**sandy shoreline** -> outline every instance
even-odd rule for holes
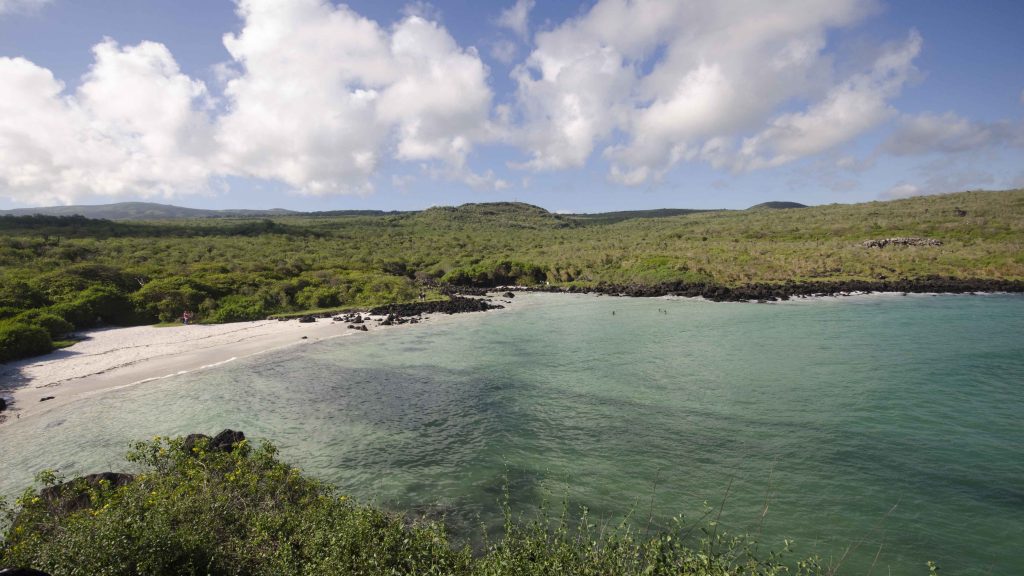
[[[270,320],[226,324],[161,327],[145,326],[95,330],[81,333],[84,339],[70,347],[44,355],[0,366],[0,395],[8,400],[9,408],[0,415],[0,427],[19,419],[31,418],[80,399],[110,391],[213,367],[254,355],[290,347],[306,345],[340,337],[359,337],[363,332],[347,328],[347,323],[319,317],[314,323]],[[379,315],[364,324],[369,331],[403,328],[411,325],[378,326]],[[435,322],[445,314],[423,314],[421,321]],[[510,304],[502,299],[504,307]]]

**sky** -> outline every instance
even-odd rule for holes
[[[528,202],[554,211],[583,212],[659,208],[742,208],[772,199],[817,204],[862,202],[966,190],[1024,188],[1024,3],[1017,0],[773,0],[499,0],[411,0],[0,0],[0,208],[142,200],[202,208],[376,209],[399,210],[505,200]]]

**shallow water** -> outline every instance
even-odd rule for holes
[[[105,394],[0,429],[0,494],[14,494],[40,469],[57,467],[69,474],[125,468],[120,459],[129,440],[231,427],[275,441],[288,461],[358,497],[395,508],[445,514],[457,534],[472,533],[480,521],[492,526],[500,520],[497,502],[507,481],[515,509],[529,513],[543,498],[587,505],[596,518],[616,521],[632,509],[641,526],[663,526],[677,513],[698,521],[708,504],[729,530],[759,532],[766,548],[779,549],[783,538],[795,540],[795,558],[817,553],[846,573],[923,574],[925,560],[937,560],[947,574],[1019,574],[1024,572],[1024,303],[1021,296],[867,296],[761,305],[712,303],[682,299],[644,299],[532,294],[516,298],[516,309],[368,333],[254,357],[212,369]]]

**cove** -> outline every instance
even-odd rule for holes
[[[232,428],[276,442],[285,460],[359,498],[392,508],[445,516],[458,537],[500,524],[499,500],[507,484],[514,509],[528,514],[545,498],[587,506],[594,518],[616,522],[631,511],[639,525],[667,526],[676,514],[697,522],[710,506],[728,531],[760,533],[764,548],[779,549],[783,538],[795,540],[793,559],[815,554],[842,564],[840,573],[921,574],[926,560],[936,560],[949,574],[1010,574],[1024,572],[1024,425],[1024,297],[1014,295],[958,296],[882,295],[819,299],[763,305],[666,298],[646,299],[520,293],[513,308],[265,354],[211,369],[104,394],[3,428],[0,449],[0,494],[16,495],[41,468],[58,468],[68,475],[125,467],[121,458],[129,440]]]

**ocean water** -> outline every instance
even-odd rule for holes
[[[287,461],[365,501],[445,518],[458,538],[468,538],[500,523],[499,501],[507,485],[514,509],[529,516],[545,498],[553,508],[587,506],[592,517],[615,524],[629,513],[640,528],[666,526],[677,514],[698,525],[709,508],[727,531],[757,533],[763,550],[780,549],[784,538],[794,541],[792,559],[818,554],[845,574],[925,574],[928,559],[939,563],[945,574],[1024,574],[1024,299],[1020,296],[866,296],[769,304],[719,304],[687,299],[639,299],[523,293],[514,308],[352,336],[249,358],[207,370],[108,393],[0,429],[0,494],[15,494],[42,468],[58,468],[70,475],[125,467],[121,459],[129,441],[159,434],[214,433],[227,426],[276,442]]]

